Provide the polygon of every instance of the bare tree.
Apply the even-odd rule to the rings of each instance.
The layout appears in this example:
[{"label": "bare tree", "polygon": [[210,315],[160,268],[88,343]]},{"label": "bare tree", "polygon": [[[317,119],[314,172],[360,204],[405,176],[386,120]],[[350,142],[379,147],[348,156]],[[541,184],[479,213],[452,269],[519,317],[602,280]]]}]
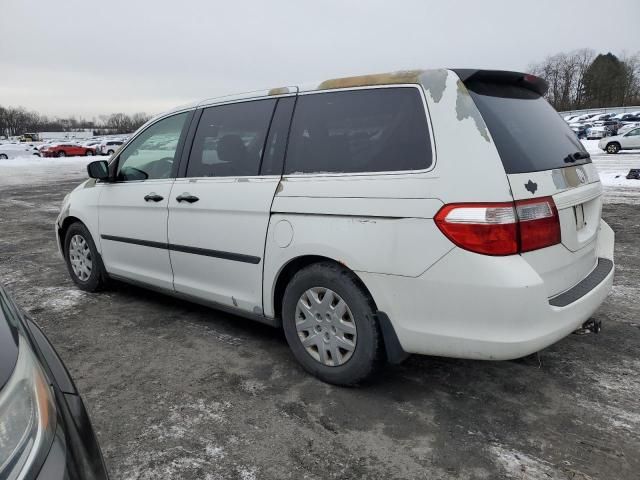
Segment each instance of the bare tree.
[{"label": "bare tree", "polygon": [[55,131],[75,131],[83,129],[90,129],[107,133],[131,133],[149,120],[149,116],[143,113],[137,113],[131,116],[121,113],[114,114],[109,116],[101,115],[99,125],[95,120],[89,121],[85,119],[73,117],[67,118],[52,118],[27,110],[22,107],[0,107],[0,135],[15,136],[30,132]]},{"label": "bare tree", "polygon": [[555,108],[562,111],[577,108],[583,102],[584,94],[584,74],[593,61],[595,53],[587,48],[566,53],[560,53],[547,57],[544,61],[530,66],[531,72],[545,79],[550,84],[546,97]]}]

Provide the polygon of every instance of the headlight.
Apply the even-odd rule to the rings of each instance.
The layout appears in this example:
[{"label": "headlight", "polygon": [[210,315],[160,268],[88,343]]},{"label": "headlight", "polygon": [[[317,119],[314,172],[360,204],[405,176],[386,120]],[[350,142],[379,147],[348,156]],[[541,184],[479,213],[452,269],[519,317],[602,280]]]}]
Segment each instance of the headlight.
[{"label": "headlight", "polygon": [[18,358],[13,374],[0,393],[0,478],[11,480],[23,477],[32,467],[38,468],[42,460],[47,454],[55,433],[56,421],[56,411],[51,388],[38,362],[24,338],[20,336]]}]

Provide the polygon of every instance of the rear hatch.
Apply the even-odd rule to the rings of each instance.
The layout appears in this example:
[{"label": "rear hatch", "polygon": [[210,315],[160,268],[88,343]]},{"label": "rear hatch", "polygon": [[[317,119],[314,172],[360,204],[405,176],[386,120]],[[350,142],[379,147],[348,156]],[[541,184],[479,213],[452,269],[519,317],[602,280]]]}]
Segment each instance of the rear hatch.
[{"label": "rear hatch", "polygon": [[558,211],[562,243],[521,254],[543,279],[549,297],[562,293],[577,284],[597,266],[597,242],[602,206],[602,188],[597,172],[586,150],[566,123],[542,96],[546,90],[546,83],[537,77],[513,72],[471,71],[457,71],[469,91],[484,119],[499,152],[515,201],[548,197],[552,198]]}]

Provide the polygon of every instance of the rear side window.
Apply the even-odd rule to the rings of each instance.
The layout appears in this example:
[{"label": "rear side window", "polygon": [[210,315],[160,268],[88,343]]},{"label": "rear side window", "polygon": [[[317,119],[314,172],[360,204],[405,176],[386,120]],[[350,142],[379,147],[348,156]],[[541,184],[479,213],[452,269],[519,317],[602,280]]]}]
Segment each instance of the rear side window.
[{"label": "rear side window", "polygon": [[[475,81],[465,83],[493,138],[507,174],[535,172],[582,164],[590,162],[586,151],[574,133],[551,105],[537,93],[520,86],[504,84],[495,84]],[[575,160],[574,155],[579,152],[586,158]]]},{"label": "rear side window", "polygon": [[276,100],[268,99],[223,105],[206,108],[203,112],[196,131],[186,173],[186,177],[208,177],[253,176],[258,175],[263,151]]},{"label": "rear side window", "polygon": [[345,173],[419,170],[428,168],[433,163],[428,126],[422,99],[418,90],[412,87],[399,87],[320,93],[303,95],[298,98],[294,114],[285,164],[285,173]]}]

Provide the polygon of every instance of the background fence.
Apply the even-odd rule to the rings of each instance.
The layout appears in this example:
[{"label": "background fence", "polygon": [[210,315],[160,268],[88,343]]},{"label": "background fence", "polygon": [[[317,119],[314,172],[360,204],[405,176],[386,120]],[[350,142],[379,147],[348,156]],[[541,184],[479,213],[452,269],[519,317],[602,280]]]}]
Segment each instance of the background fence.
[{"label": "background fence", "polygon": [[559,112],[562,117],[567,116],[573,114],[578,115],[592,113],[608,113],[612,112],[619,113],[625,113],[637,111],[640,111],[640,105],[635,106],[616,107],[594,108],[578,110],[574,110],[566,111]]}]

